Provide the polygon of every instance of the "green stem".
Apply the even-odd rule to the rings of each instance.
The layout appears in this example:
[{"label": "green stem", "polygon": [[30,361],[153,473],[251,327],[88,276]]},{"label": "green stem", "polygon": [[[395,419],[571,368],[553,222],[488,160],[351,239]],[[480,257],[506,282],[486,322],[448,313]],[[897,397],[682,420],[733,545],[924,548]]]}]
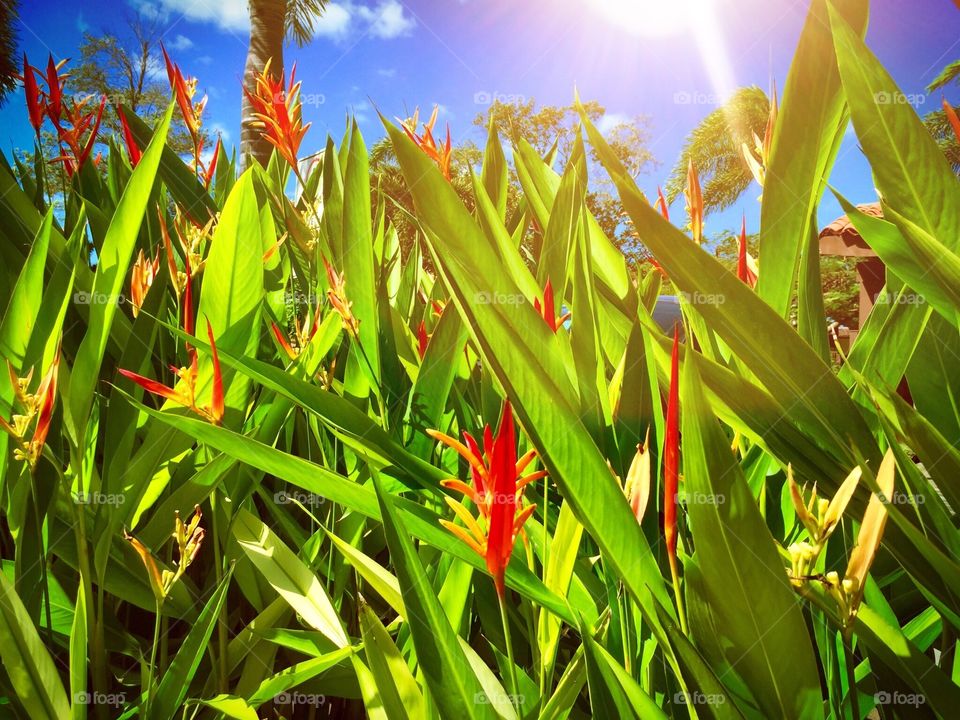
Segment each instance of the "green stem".
[{"label": "green stem", "polygon": [[677,566],[676,557],[671,555],[669,559],[673,586],[679,620],[681,629],[684,635],[689,635],[680,588]]},{"label": "green stem", "polygon": [[154,691],[153,686],[157,647],[159,643],[159,637],[162,605],[162,601],[158,599],[155,602],[155,618],[153,638],[151,647],[150,660],[147,669],[147,676],[145,686],[145,704],[143,717],[149,717],[150,709],[152,703]]},{"label": "green stem", "polygon": [[508,613],[506,603],[505,594],[498,593],[498,598],[508,662],[508,670],[510,681],[510,696],[511,704],[519,710],[519,688],[514,657],[509,625]]},{"label": "green stem", "polygon": [[853,720],[860,720],[860,713],[858,693],[856,684],[852,637],[844,636],[843,644],[845,657],[845,665],[847,673],[848,693],[852,714]]}]

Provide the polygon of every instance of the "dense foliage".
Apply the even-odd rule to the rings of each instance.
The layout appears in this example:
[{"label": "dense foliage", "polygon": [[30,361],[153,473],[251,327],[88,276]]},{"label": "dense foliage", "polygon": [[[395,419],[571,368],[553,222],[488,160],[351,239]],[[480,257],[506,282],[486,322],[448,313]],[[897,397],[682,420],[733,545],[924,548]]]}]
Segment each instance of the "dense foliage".
[{"label": "dense foliage", "polygon": [[[478,174],[452,168],[452,144],[430,122],[384,123],[416,233],[407,253],[386,213],[396,199],[371,176],[368,151],[355,123],[311,165],[301,161],[300,85],[263,72],[246,96],[258,131],[276,149],[269,164],[242,172],[221,146],[205,149],[196,83],[168,61],[174,100],[153,129],[131,112],[72,98],[60,67],[24,68],[24,94],[36,133],[53,132],[66,189],[50,186],[47,162],[0,164],[0,291],[5,299],[0,342],[10,373],[0,373],[1,433],[0,713],[17,718],[583,718],[777,718],[950,717],[960,704],[956,647],[960,621],[960,420],[956,358],[960,350],[960,182],[910,105],[876,100],[900,91],[862,40],[867,2],[814,0],[778,111],[769,115],[755,170],[763,185],[762,219],[751,257],[746,227],[728,265],[702,244],[704,201],[693,166],[685,177],[688,235],[650,204],[582,106],[564,165],[549,162],[522,136],[511,141],[519,218],[508,215],[510,171],[497,129],[491,129]],[[888,266],[886,291],[837,372],[831,365],[818,252],[810,247],[812,221],[849,118],[883,199],[884,218],[865,215],[840,198],[857,229]],[[590,158],[603,166],[634,231],[657,263],[636,282],[625,257],[588,210]],[[665,334],[651,313],[667,280],[679,296],[684,326]],[[188,163],[165,144],[175,114],[191,136]],[[120,112],[120,133],[104,145],[103,113]],[[906,376],[911,402],[896,392]],[[540,241],[522,242],[534,224]]]}]

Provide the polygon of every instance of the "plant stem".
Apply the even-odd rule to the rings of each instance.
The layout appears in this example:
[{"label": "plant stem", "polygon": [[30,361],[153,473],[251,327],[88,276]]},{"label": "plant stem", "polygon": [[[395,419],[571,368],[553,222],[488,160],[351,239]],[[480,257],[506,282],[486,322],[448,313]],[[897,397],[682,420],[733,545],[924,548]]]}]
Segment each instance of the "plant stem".
[{"label": "plant stem", "polygon": [[679,620],[681,629],[685,636],[689,634],[686,620],[680,587],[677,566],[676,557],[671,555],[669,559],[673,586]]},{"label": "plant stem", "polygon": [[146,696],[143,717],[149,717],[150,708],[152,703],[155,665],[157,645],[159,644],[159,637],[162,603],[158,598],[155,602],[155,618],[153,638],[151,648],[150,659],[147,670],[147,681],[145,685]]},{"label": "plant stem", "polygon": [[508,671],[510,679],[510,696],[511,704],[519,710],[519,688],[509,626],[509,622],[505,596],[498,593],[498,599],[501,616],[508,662]]},{"label": "plant stem", "polygon": [[859,706],[859,701],[856,683],[855,672],[853,657],[853,650],[852,637],[842,633],[848,686],[848,695],[854,720],[859,720],[861,716]]}]

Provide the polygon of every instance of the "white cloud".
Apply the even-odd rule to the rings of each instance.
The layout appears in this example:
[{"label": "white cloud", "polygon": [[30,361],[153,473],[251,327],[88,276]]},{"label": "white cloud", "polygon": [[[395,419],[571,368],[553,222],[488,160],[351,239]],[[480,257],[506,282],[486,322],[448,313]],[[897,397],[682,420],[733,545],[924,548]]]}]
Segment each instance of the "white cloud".
[{"label": "white cloud", "polygon": [[404,7],[398,0],[383,0],[374,8],[362,5],[357,7],[358,16],[368,24],[368,31],[372,36],[386,39],[390,39],[409,34],[416,25],[416,21],[405,14]]},{"label": "white cloud", "polygon": [[378,75],[383,76],[381,77],[391,78],[396,76],[396,68],[382,68],[377,71]]},{"label": "white cloud", "polygon": [[[317,37],[341,41],[352,35],[364,34],[381,39],[390,39],[410,34],[416,25],[415,19],[409,14],[400,0],[377,0],[376,4],[357,2],[350,0],[336,0],[329,3],[315,25]],[[162,22],[173,21],[182,18],[195,22],[210,22],[227,32],[244,33],[249,30],[248,0],[127,0],[145,18]]]},{"label": "white cloud", "polygon": [[318,20],[315,26],[315,36],[339,40],[343,39],[349,34],[352,17],[352,5],[342,3],[329,3],[326,7],[323,14]]},{"label": "white cloud", "polygon": [[182,17],[195,22],[212,22],[225,31],[234,32],[246,31],[249,27],[248,2],[243,0],[129,0],[130,4],[144,17],[164,22]]},{"label": "white cloud", "polygon": [[166,42],[166,46],[174,50],[182,51],[191,48],[194,44],[192,40],[184,35],[178,34],[173,40]]},{"label": "white cloud", "polygon": [[630,117],[623,113],[610,113],[608,112],[603,115],[595,125],[600,133],[605,135],[619,125],[630,121]]}]

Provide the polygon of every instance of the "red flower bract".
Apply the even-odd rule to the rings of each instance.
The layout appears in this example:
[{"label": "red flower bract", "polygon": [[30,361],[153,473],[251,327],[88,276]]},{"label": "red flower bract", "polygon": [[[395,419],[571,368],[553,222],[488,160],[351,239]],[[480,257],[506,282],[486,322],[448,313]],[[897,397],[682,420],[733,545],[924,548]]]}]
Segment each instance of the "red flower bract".
[{"label": "red flower bract", "polygon": [[547,475],[546,471],[537,471],[521,477],[523,472],[536,456],[536,452],[531,450],[518,459],[516,453],[515,427],[510,403],[505,399],[499,427],[495,437],[488,424],[485,428],[483,452],[470,433],[464,433],[466,444],[435,430],[428,430],[429,435],[459,453],[469,463],[474,486],[470,486],[458,479],[443,480],[442,485],[469,498],[479,509],[479,517],[475,518],[462,503],[450,497],[446,498],[447,503],[464,523],[466,528],[445,520],[439,521],[484,558],[499,596],[505,596],[505,574],[517,536],[536,506],[531,504],[523,508],[521,502],[524,489],[530,483]]}]

